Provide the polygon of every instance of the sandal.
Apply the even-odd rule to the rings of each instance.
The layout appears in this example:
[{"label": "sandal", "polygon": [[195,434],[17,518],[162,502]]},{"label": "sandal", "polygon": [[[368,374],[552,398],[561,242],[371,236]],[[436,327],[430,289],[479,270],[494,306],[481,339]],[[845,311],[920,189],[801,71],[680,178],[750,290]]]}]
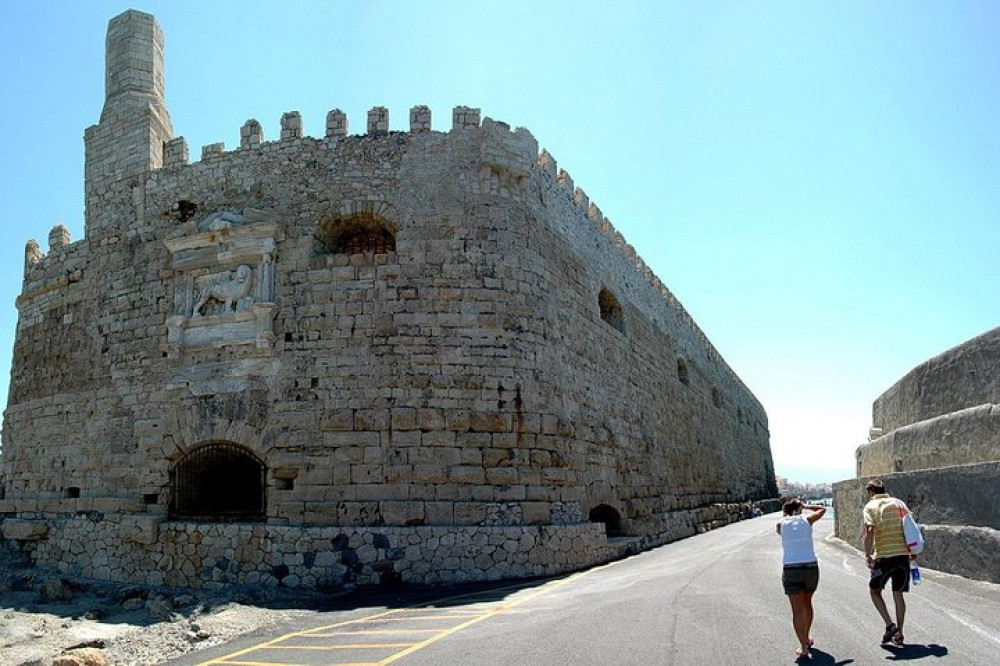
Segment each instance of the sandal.
[{"label": "sandal", "polygon": [[881,640],[881,643],[884,644],[890,642],[898,631],[897,627],[894,623],[890,623],[886,628]]},{"label": "sandal", "polygon": [[901,630],[897,629],[892,637],[892,643],[897,646],[902,646],[904,641],[904,636]]},{"label": "sandal", "polygon": [[807,660],[811,660],[812,658],[811,652],[808,650],[803,651],[800,647],[795,650],[796,660],[800,660],[804,659]]}]

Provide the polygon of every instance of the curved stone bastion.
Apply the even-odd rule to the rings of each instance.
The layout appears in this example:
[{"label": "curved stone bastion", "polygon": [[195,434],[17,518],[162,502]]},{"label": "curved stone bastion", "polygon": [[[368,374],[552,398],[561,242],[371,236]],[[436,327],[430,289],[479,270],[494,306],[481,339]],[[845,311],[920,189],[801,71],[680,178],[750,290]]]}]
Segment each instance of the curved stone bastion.
[{"label": "curved stone bastion", "polygon": [[857,479],[835,484],[837,535],[860,547],[862,534],[861,509],[865,502],[864,486],[869,478],[883,477],[890,493],[905,500],[924,527],[928,545],[920,560],[929,567],[1000,583],[1000,436],[1000,327],[979,335],[917,366],[875,401],[870,441],[857,449]]},{"label": "curved stone bastion", "polygon": [[766,413],[665,286],[529,132],[482,117],[476,108],[455,108],[450,132],[433,131],[429,108],[413,107],[408,132],[390,131],[388,110],[377,106],[368,115],[365,135],[349,135],[346,114],[330,111],[323,138],[306,136],[299,113],[284,114],[279,139],[267,142],[260,122],[247,120],[236,149],[208,145],[191,164],[185,139],[174,136],[163,94],[163,36],[152,16],[130,10],[108,24],[106,102],[99,124],[86,130],[86,237],[74,242],[63,224],[52,229],[45,254],[34,240],[27,244],[0,473],[0,547],[69,576],[194,587],[244,583],[329,588],[390,582],[430,583],[545,575],[574,570],[748,516],[752,503],[776,496]]}]

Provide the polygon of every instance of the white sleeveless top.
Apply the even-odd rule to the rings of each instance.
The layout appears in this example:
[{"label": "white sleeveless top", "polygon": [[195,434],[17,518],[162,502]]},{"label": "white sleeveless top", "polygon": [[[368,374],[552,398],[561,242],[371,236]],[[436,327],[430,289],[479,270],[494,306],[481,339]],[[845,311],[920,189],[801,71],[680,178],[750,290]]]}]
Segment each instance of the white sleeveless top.
[{"label": "white sleeveless top", "polygon": [[783,549],[783,565],[813,563],[817,562],[813,544],[812,531],[812,525],[805,516],[801,515],[785,516],[781,518],[781,533]]}]

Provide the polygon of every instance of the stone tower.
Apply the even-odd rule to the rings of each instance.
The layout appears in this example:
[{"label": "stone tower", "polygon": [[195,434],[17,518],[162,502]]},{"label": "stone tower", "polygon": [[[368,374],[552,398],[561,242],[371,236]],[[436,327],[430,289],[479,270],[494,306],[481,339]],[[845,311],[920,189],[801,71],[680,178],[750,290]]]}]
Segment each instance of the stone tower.
[{"label": "stone tower", "polygon": [[110,183],[160,168],[163,162],[164,145],[173,138],[172,126],[164,95],[164,34],[153,16],[130,9],[109,22],[106,44],[105,100],[99,123],[88,128],[85,133],[85,156],[86,202],[89,208],[93,194]]}]

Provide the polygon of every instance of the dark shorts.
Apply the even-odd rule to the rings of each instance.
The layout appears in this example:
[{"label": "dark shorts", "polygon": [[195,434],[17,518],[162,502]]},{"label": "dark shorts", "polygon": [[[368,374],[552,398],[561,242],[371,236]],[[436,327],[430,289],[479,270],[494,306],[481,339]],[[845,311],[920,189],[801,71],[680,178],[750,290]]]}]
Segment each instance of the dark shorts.
[{"label": "dark shorts", "polygon": [[884,589],[888,581],[892,580],[892,592],[908,592],[910,576],[909,563],[909,556],[904,555],[875,559],[872,566],[869,587],[880,590]]},{"label": "dark shorts", "polygon": [[790,595],[804,593],[811,593],[815,592],[818,586],[819,578],[819,569],[817,563],[788,565],[783,567],[782,582],[785,594]]}]

